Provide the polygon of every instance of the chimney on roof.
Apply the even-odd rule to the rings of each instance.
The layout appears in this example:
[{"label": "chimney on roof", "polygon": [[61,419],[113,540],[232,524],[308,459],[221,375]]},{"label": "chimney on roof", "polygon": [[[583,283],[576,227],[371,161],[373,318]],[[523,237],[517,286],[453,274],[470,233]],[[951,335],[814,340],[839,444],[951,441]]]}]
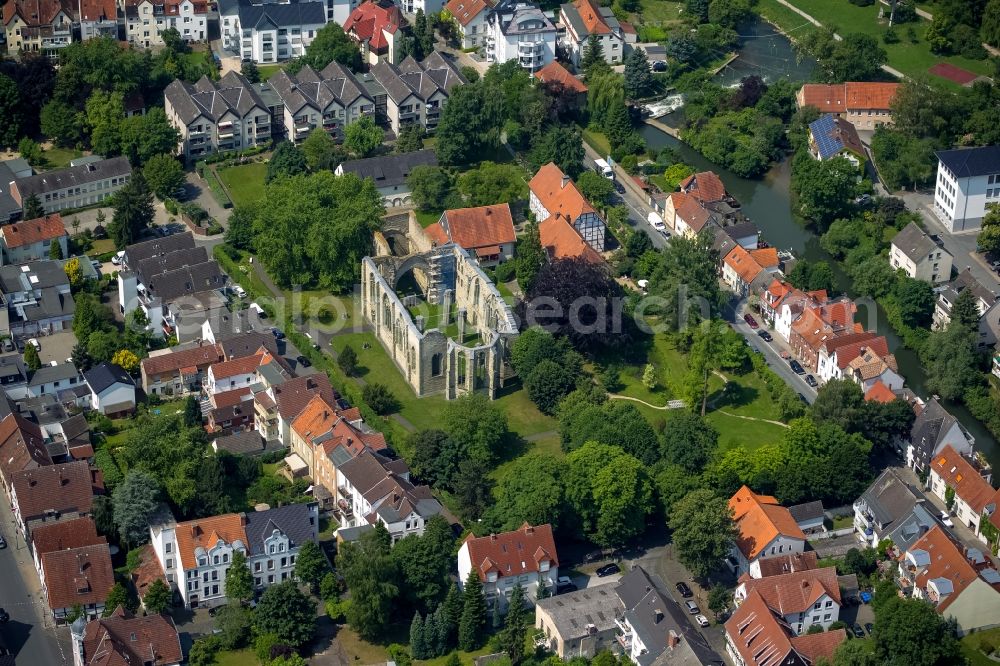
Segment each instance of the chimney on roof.
[{"label": "chimney on roof", "polygon": [[568,175],[564,174],[563,175],[562,177],[560,189],[565,188],[569,181],[570,180]]},{"label": "chimney on roof", "polygon": [[495,533],[492,533],[490,536],[491,541],[496,541],[497,539],[497,537]]},{"label": "chimney on roof", "polygon": [[657,607],[654,611],[654,620],[657,624],[664,619],[664,614],[662,610]]},{"label": "chimney on roof", "polygon": [[667,646],[672,649],[678,645],[680,641],[680,637],[678,635],[673,629],[668,632],[668,639]]},{"label": "chimney on roof", "polygon": [[246,526],[247,522],[247,517],[245,512],[240,512],[239,515],[240,522],[241,526]]}]

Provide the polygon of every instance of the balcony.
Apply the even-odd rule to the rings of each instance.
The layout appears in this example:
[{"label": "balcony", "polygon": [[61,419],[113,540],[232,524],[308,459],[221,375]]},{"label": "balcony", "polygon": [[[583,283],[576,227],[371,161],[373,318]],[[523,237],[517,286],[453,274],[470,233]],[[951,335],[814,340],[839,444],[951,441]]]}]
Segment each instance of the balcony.
[{"label": "balcony", "polygon": [[234,129],[230,128],[225,130],[220,129],[219,131],[218,138],[220,142],[227,141],[231,141],[235,135]]},{"label": "balcony", "polygon": [[616,634],[616,640],[626,653],[626,654],[631,652],[632,643],[632,639],[630,634]]},{"label": "balcony", "polygon": [[544,42],[520,42],[518,45],[518,54],[521,56],[537,56],[542,54],[544,49]]}]

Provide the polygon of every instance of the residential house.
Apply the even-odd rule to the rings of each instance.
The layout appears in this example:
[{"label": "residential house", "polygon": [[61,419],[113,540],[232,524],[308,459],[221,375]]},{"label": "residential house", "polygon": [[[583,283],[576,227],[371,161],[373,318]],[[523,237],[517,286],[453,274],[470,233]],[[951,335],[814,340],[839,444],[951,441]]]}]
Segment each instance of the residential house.
[{"label": "residential house", "polygon": [[623,62],[625,39],[621,25],[609,7],[603,7],[592,0],[575,0],[560,6],[559,23],[566,29],[562,41],[562,45],[574,67],[578,69],[591,35],[597,35],[605,61],[609,64],[614,65]]},{"label": "residential house", "polygon": [[966,268],[956,278],[937,289],[937,299],[933,316],[932,329],[937,330],[945,328],[951,320],[951,310],[961,293],[967,289],[971,292],[980,314],[978,329],[976,333],[977,344],[981,351],[996,344],[1000,338],[1000,297],[992,290],[984,285],[973,276],[970,269]]},{"label": "residential house", "polygon": [[64,0],[10,0],[3,5],[2,14],[8,53],[28,52],[38,52],[54,59],[58,57],[59,51],[69,45],[73,40],[73,24],[78,21],[77,4]]},{"label": "residential house", "polygon": [[860,385],[863,391],[867,392],[877,383],[881,384],[891,391],[902,389],[905,382],[898,370],[897,362],[893,354],[880,354],[869,348],[860,350],[859,355],[849,362],[845,373],[846,377]]},{"label": "residential house", "polygon": [[486,62],[502,64],[515,59],[520,66],[531,72],[536,72],[545,66],[555,61],[558,35],[556,27],[542,11],[536,6],[524,3],[507,3],[501,2],[488,13],[486,20]]},{"label": "residential house", "polygon": [[205,392],[209,395],[225,392],[230,392],[236,389],[247,388],[261,380],[261,369],[269,364],[276,363],[276,359],[267,350],[259,350],[255,354],[248,356],[220,362],[209,367],[204,386]]},{"label": "residential house", "polygon": [[437,158],[434,150],[420,150],[414,152],[397,155],[390,155],[346,161],[338,165],[334,173],[339,176],[349,173],[353,173],[363,179],[371,178],[382,197],[387,208],[412,206],[411,191],[406,181],[411,171],[418,166],[437,166]]},{"label": "residential house", "polygon": [[824,520],[825,522],[825,513],[822,501],[818,500],[788,507],[789,512],[800,528],[805,534],[809,534],[825,531]]},{"label": "residential house", "polygon": [[568,176],[555,163],[551,162],[540,168],[529,183],[529,207],[540,227],[540,234],[550,218],[562,218],[597,253],[604,252],[606,227],[604,221]]},{"label": "residential house", "polygon": [[33,196],[37,197],[42,206],[43,211],[48,214],[67,209],[80,208],[102,202],[124,186],[131,176],[132,168],[127,158],[120,156],[15,179],[10,185],[10,195],[19,206],[23,208],[26,200]]},{"label": "residential house", "polygon": [[0,354],[0,387],[4,391],[0,395],[17,397],[26,395],[29,372],[24,362],[22,354],[15,351],[10,353]]},{"label": "residential house", "polygon": [[0,227],[0,243],[2,247],[1,264],[22,264],[51,258],[51,246],[54,242],[59,245],[59,258],[68,258],[67,235],[61,215],[57,214],[31,220],[18,222]]},{"label": "residential house", "polygon": [[211,442],[211,446],[214,452],[224,451],[235,456],[259,456],[276,452],[282,449],[279,442],[265,440],[257,430],[250,429],[215,437]]},{"label": "residential house", "polygon": [[84,373],[84,377],[90,389],[91,395],[90,408],[104,415],[117,418],[134,412],[136,405],[136,394],[134,381],[124,369],[115,364],[102,362]]},{"label": "residential house", "polygon": [[876,333],[868,331],[854,332],[849,331],[834,336],[827,340],[822,341],[818,348],[816,369],[817,373],[817,379],[822,383],[835,379],[844,379],[850,377],[849,365],[856,358],[867,352],[872,352],[883,358],[890,356],[886,339]]},{"label": "residential house", "polygon": [[[455,86],[467,83],[456,64],[435,50],[418,63],[412,56],[407,56],[396,64],[397,60],[381,60],[371,65],[370,76],[385,90],[387,98],[385,112],[389,127],[397,136],[410,124],[421,125],[429,134],[434,132],[440,120],[441,111]],[[396,158],[405,157],[397,154]]]},{"label": "residential house", "polygon": [[757,560],[783,554],[803,552],[806,540],[805,535],[787,509],[781,505],[774,497],[756,494],[745,485],[728,501],[739,534],[733,549],[733,555],[737,561],[737,571],[741,574],[747,572]]},{"label": "residential house", "polygon": [[35,526],[31,531],[30,541],[32,558],[35,569],[40,579],[42,575],[42,556],[51,552],[76,549],[91,546],[107,544],[106,537],[98,535],[95,522],[92,517],[86,516],[64,521],[52,522]]},{"label": "residential house", "polygon": [[924,600],[933,605],[939,614],[956,622],[959,636],[1000,625],[1000,574],[984,556],[981,551],[965,548],[954,542],[941,526],[937,525],[906,549],[899,561],[899,584],[904,595]]},{"label": "residential house", "polygon": [[110,616],[95,619],[85,624],[81,621],[72,623],[71,636],[73,651],[73,666],[116,666],[132,664],[154,664],[158,666],[179,666],[184,660],[183,650],[178,632],[172,618],[167,614],[133,615],[120,606]]},{"label": "residential house", "polygon": [[951,445],[946,445],[941,451],[935,454],[931,462],[928,480],[929,489],[947,505],[950,504],[949,511],[955,518],[985,542],[988,538],[980,531],[984,524],[997,509],[997,492],[991,485],[989,467],[984,468],[975,455],[969,456],[960,455]]},{"label": "residential house", "polygon": [[617,645],[619,626],[617,620],[622,605],[615,589],[616,583],[604,583],[581,590],[575,590],[537,600],[535,604],[535,629],[544,634],[547,649],[563,659],[574,657],[592,658],[601,651],[614,649]]},{"label": "residential house", "polygon": [[845,119],[859,130],[873,130],[880,126],[892,123],[891,102],[900,84],[896,83],[864,82],[849,82],[837,84],[804,84],[796,94],[796,100],[799,107],[810,106],[817,108],[821,113],[832,114]]},{"label": "residential house", "polygon": [[491,8],[490,3],[485,0],[449,0],[444,8],[455,21],[462,48],[467,49],[486,45],[486,18]]},{"label": "residential house", "polygon": [[43,434],[38,426],[15,413],[10,413],[0,421],[0,481],[6,494],[10,498],[12,478],[18,472],[52,464],[51,458],[44,444]]},{"label": "residential house", "polygon": [[39,526],[90,515],[95,490],[102,490],[103,486],[91,470],[87,462],[75,461],[57,465],[48,465],[11,474],[10,504],[15,524],[26,542],[30,540],[32,530]]},{"label": "residential house", "polygon": [[789,342],[795,355],[800,358],[803,366],[812,372],[818,372],[821,356],[825,345],[836,339],[861,332],[863,327],[852,320],[857,310],[855,304],[847,296],[828,301],[823,293],[823,302],[819,303],[804,302],[804,307],[793,320],[790,331]]},{"label": "residential house", "polygon": [[360,47],[363,61],[371,66],[380,63],[394,64],[400,60],[405,21],[398,6],[390,0],[369,0],[357,6],[351,13],[343,26],[344,30]]},{"label": "residential house", "polygon": [[20,217],[22,213],[21,205],[10,196],[10,185],[15,179],[29,176],[34,173],[27,161],[20,157],[12,160],[0,161],[0,223],[4,224],[14,221]]},{"label": "residential house", "polygon": [[748,573],[751,578],[762,578],[815,569],[818,567],[818,556],[816,551],[811,550],[798,553],[786,554],[759,560],[749,569]]},{"label": "residential house", "polygon": [[180,134],[178,152],[187,160],[218,151],[229,151],[270,144],[272,137],[272,117],[270,108],[253,85],[238,73],[231,71],[216,82],[204,76],[193,85],[178,79],[170,83],[164,91],[164,105],[166,114],[171,124]]},{"label": "residential house", "polygon": [[564,91],[574,94],[575,98],[575,108],[581,110],[586,108],[588,88],[579,78],[575,76],[558,61],[553,61],[533,73],[534,77],[544,86],[558,86]]},{"label": "residential house", "polygon": [[501,610],[505,609],[515,586],[519,584],[525,589],[525,597],[530,603],[536,599],[538,587],[554,590],[558,576],[559,562],[551,525],[532,526],[526,522],[516,530],[480,537],[469,534],[458,551],[457,566],[459,583],[462,587],[472,571],[476,572],[482,584],[484,594],[490,607],[500,602]]},{"label": "residential house", "polygon": [[[255,429],[268,441],[277,441],[286,447],[292,447],[292,423],[315,398],[320,397],[327,405],[338,405],[338,395],[332,388],[328,377],[323,372],[290,379],[283,383],[255,393]],[[356,421],[361,419],[358,412]]]},{"label": "residential house", "polygon": [[933,458],[949,445],[962,455],[971,455],[975,441],[972,436],[952,414],[948,413],[936,398],[932,398],[928,401],[914,404],[916,417],[912,426],[908,443],[905,450],[905,458],[907,466],[919,471],[927,469]]},{"label": "residential house", "polygon": [[578,259],[595,264],[604,264],[605,258],[590,246],[564,216],[555,215],[549,217],[539,225],[540,242],[549,260],[564,259]]},{"label": "residential house", "polygon": [[0,267],[0,287],[6,307],[0,306],[6,316],[6,328],[0,332],[23,337],[35,336],[65,330],[71,325],[75,310],[75,303],[62,262],[51,260],[44,260],[20,266],[9,265]]},{"label": "residential house", "polygon": [[328,10],[327,3],[321,0],[283,0],[279,2],[264,0],[220,0],[218,8],[223,48],[239,55],[242,60],[250,60],[259,64],[276,63],[302,56],[319,31],[327,22]]},{"label": "residential house", "polygon": [[1000,204],[1000,144],[990,146],[937,151],[938,165],[933,211],[951,233],[979,229],[988,208]]},{"label": "residential house", "polygon": [[485,267],[497,265],[513,258],[516,239],[512,215],[508,203],[494,205],[448,210],[443,212],[439,221],[425,228],[425,233],[438,246],[453,242],[475,256],[481,265]]},{"label": "residential house", "polygon": [[317,503],[295,503],[279,507],[246,514],[245,530],[248,548],[247,559],[257,587],[262,588],[294,578],[296,558],[301,546],[308,541],[316,542],[318,538],[319,512]]},{"label": "residential house", "polygon": [[885,404],[897,399],[896,393],[880,381],[882,380],[876,380],[872,385],[865,393],[864,398],[866,402],[871,401],[876,401]]},{"label": "residential house", "polygon": [[780,621],[789,627],[793,635],[798,636],[808,634],[811,627],[820,626],[826,631],[831,624],[838,621],[842,602],[836,567],[821,567],[757,578],[744,574],[740,577],[734,593],[734,602],[737,608],[754,592],[759,593],[770,611],[776,615]]},{"label": "residential house", "polygon": [[846,159],[857,168],[861,167],[867,159],[864,147],[855,127],[846,119],[827,113],[809,124],[809,151],[813,158],[822,161],[838,157]]},{"label": "residential house", "polygon": [[105,601],[115,582],[108,543],[101,543],[75,548],[46,552],[40,556],[40,574],[41,590],[54,619],[58,623],[66,622],[68,617],[82,610],[83,616],[89,619],[101,615],[105,607]]},{"label": "residential house", "polygon": [[208,412],[204,414],[206,430],[214,436],[223,436],[253,428],[255,421],[255,401],[253,388],[246,386],[231,390],[210,394],[207,399],[202,401],[203,409],[207,402]]},{"label": "residential house", "polygon": [[723,257],[722,268],[722,278],[732,291],[742,297],[747,297],[751,292],[754,285],[762,286],[768,284],[776,273],[780,272],[779,267],[780,263],[777,252],[774,248],[764,248],[747,251],[740,245],[736,245]]},{"label": "residential house", "polygon": [[82,375],[71,362],[62,363],[54,362],[49,365],[44,365],[38,370],[30,374],[24,397],[31,398],[39,398],[45,395],[59,395],[65,390],[79,387],[83,389],[87,398],[83,403],[89,403],[89,390]]},{"label": "residential house", "polygon": [[779,613],[771,609],[760,591],[753,589],[725,623],[727,653],[737,666],[762,666],[766,664],[782,664],[811,666],[822,660],[830,662],[837,647],[847,639],[846,631],[842,629],[810,634],[796,635]]},{"label": "residential house", "polygon": [[853,504],[854,514],[853,524],[859,539],[866,547],[876,548],[883,540],[891,540],[899,549],[904,550],[925,533],[937,524],[932,514],[934,507],[926,503],[922,495],[904,480],[899,470],[890,467],[882,472],[879,476]]},{"label": "residential house", "polygon": [[208,25],[209,3],[203,1],[185,0],[124,0],[125,25],[127,41],[135,47],[147,48],[163,46],[162,32],[174,28],[185,42],[202,42],[208,39]]},{"label": "residential house", "polygon": [[894,269],[901,270],[912,278],[935,284],[950,280],[953,261],[953,257],[943,246],[938,238],[929,235],[914,222],[911,222],[892,238],[890,250],[890,262]]},{"label": "residential house", "polygon": [[267,81],[281,99],[283,106],[283,123],[286,136],[295,143],[301,143],[311,131],[320,127],[338,141],[342,139],[345,126],[364,117],[375,115],[375,101],[368,93],[366,89],[348,69],[335,61],[318,73],[307,64],[298,73],[291,75],[281,70]]},{"label": "residential house", "polygon": [[791,341],[793,324],[801,317],[802,313],[820,306],[827,302],[828,298],[826,290],[820,290],[809,292],[803,292],[782,281],[772,281],[765,296],[762,306],[762,313],[766,320],[770,321],[777,335],[787,342]]},{"label": "residential house", "polygon": [[700,203],[698,199],[684,192],[674,192],[669,194],[664,203],[664,222],[677,234],[690,237],[697,236],[711,221],[715,220],[715,216]]},{"label": "residential house", "polygon": [[724,185],[718,175],[711,171],[692,174],[679,183],[679,190],[697,200],[701,205],[706,206],[724,201],[727,195]]},{"label": "residential house", "polygon": [[165,395],[169,396],[200,392],[207,371],[210,366],[223,360],[222,350],[217,344],[198,344],[192,347],[175,351],[169,348],[158,354],[155,352],[140,362],[141,381],[144,392],[151,395]]}]

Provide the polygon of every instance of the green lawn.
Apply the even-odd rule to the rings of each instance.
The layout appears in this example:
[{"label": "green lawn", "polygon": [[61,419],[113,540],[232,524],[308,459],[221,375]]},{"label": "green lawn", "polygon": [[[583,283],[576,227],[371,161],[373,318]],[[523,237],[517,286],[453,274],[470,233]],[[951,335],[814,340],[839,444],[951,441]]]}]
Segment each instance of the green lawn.
[{"label": "green lawn", "polygon": [[984,642],[988,642],[995,647],[1000,645],[1000,628],[992,629],[981,631],[968,635],[961,639],[961,643],[962,651],[968,659],[970,666],[995,666],[996,662],[987,657],[978,647]]},{"label": "green lawn", "polygon": [[272,76],[283,69],[283,65],[277,64],[273,64],[271,65],[258,65],[257,67],[262,81],[266,81]]},{"label": "green lawn", "polygon": [[442,211],[424,211],[418,209],[414,211],[418,221],[423,229],[431,225],[439,221]]},{"label": "green lawn", "polygon": [[[923,34],[929,24],[925,21],[898,26],[896,30],[901,42],[894,44],[885,44],[882,39],[887,27],[877,20],[879,3],[866,7],[859,7],[851,4],[846,0],[789,0],[798,8],[808,13],[826,26],[835,28],[839,34],[858,32],[875,36],[888,54],[888,64],[909,76],[926,74],[931,66],[939,62],[947,62],[975,73],[990,75],[990,65],[988,60],[972,60],[958,56],[939,56],[931,53]],[[780,6],[776,0],[759,0],[758,11],[787,31],[800,26],[805,22],[802,17]],[[939,77],[931,76],[932,81],[951,87],[957,85]],[[911,26],[916,36],[916,43],[911,43],[907,32]]]},{"label": "green lawn", "polygon": [[71,148],[64,148],[54,147],[43,152],[43,156],[45,163],[43,170],[59,169],[68,167],[71,160],[79,158],[84,155],[81,151]]},{"label": "green lawn", "polygon": [[605,135],[598,131],[588,128],[584,128],[582,134],[584,141],[600,154],[605,156],[610,155],[611,151],[610,143]]},{"label": "green lawn", "polygon": [[641,25],[653,25],[663,27],[682,23],[684,3],[666,0],[641,0],[641,10],[633,15]]},{"label": "green lawn", "polygon": [[257,658],[253,650],[247,649],[233,651],[221,651],[216,655],[215,662],[216,666],[247,666],[257,663]]},{"label": "green lawn", "polygon": [[234,166],[219,170],[219,177],[228,190],[235,206],[242,206],[262,197],[267,167],[267,163],[255,162],[249,164]]}]

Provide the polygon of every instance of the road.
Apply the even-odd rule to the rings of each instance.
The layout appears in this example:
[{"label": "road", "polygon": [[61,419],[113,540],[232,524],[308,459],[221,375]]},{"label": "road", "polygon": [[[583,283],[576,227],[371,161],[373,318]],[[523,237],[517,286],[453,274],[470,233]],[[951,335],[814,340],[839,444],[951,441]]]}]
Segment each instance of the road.
[{"label": "road", "polygon": [[[654,247],[661,250],[667,246],[668,240],[663,234],[653,228],[648,221],[648,214],[653,211],[648,204],[628,188],[620,185],[620,190],[617,196],[621,203],[627,206],[629,210],[629,223],[633,228],[643,231],[649,236]],[[596,170],[595,160],[601,157],[597,152],[584,142],[586,156],[584,163],[585,167],[592,170]],[[624,174],[623,170],[616,165],[617,177],[620,181]]]}]

